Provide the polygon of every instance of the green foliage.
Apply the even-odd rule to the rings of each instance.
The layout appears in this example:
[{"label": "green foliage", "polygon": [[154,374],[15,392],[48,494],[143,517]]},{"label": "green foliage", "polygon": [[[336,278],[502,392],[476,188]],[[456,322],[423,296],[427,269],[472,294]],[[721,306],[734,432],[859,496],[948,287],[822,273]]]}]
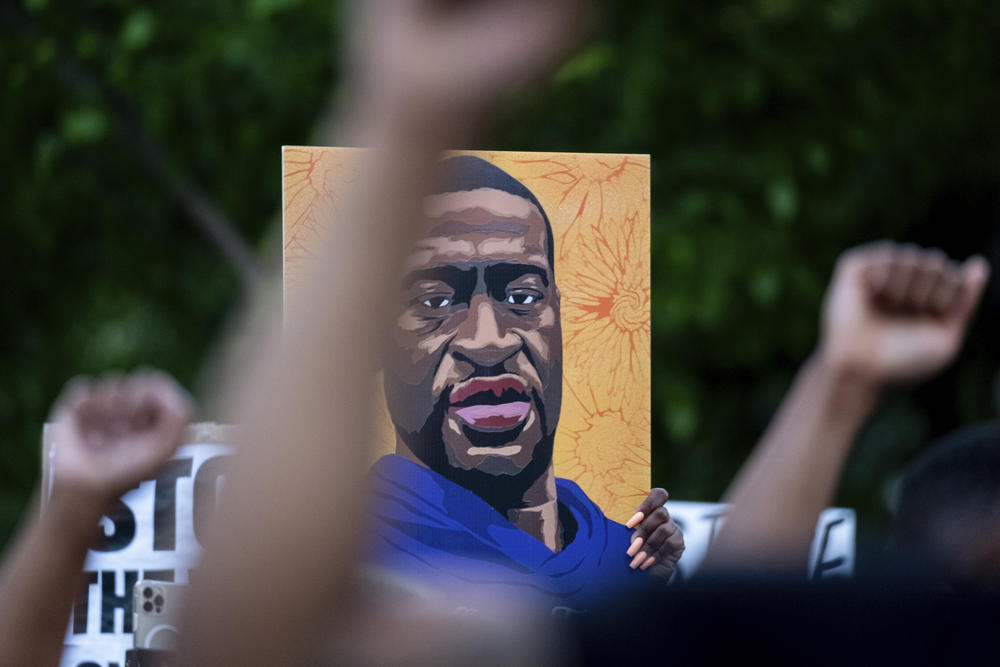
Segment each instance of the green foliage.
[{"label": "green foliage", "polygon": [[[653,207],[654,481],[679,498],[716,500],[760,434],[816,338],[819,305],[834,259],[843,248],[871,239],[892,238],[940,246],[956,258],[980,251],[1000,266],[996,233],[1000,94],[1000,5],[959,0],[771,0],[680,2],[602,0],[590,41],[548,79],[517,97],[487,144],[491,148],[652,153]],[[64,3],[29,0],[0,12],[0,145],[5,219],[0,231],[5,281],[0,338],[0,539],[9,532],[37,476],[39,427],[61,384],[72,374],[145,364],[163,367],[191,386],[225,315],[239,297],[237,276],[216,249],[194,227],[143,155],[127,120],[129,114],[162,149],[169,173],[194,181],[254,244],[271,237],[280,202],[279,145],[309,142],[332,93],[336,34],[332,7],[322,0],[181,1],[155,7],[119,0]],[[892,398],[867,429],[846,473],[839,502],[858,508],[865,526],[880,526],[894,476],[929,438],[967,421],[993,416],[998,296],[993,288],[957,367],[921,389]]]},{"label": "green foliage", "polygon": [[[653,478],[678,498],[716,500],[766,426],[798,367],[815,344],[821,298],[836,256],[850,245],[886,237],[936,246],[959,258],[982,252],[998,267],[997,217],[1000,128],[995,121],[1000,97],[1000,48],[992,35],[1000,23],[1000,7],[989,3],[895,0],[873,3],[858,0],[665,3],[647,0],[627,4],[603,3],[593,42],[562,68],[551,83],[531,91],[506,115],[498,148],[652,153],[653,209]],[[838,502],[859,509],[865,531],[877,533],[886,520],[888,490],[900,469],[929,439],[965,422],[996,415],[991,393],[996,371],[997,293],[993,287],[957,367],[921,389],[891,398],[866,430],[846,472]]]},{"label": "green foliage", "polygon": [[239,284],[231,266],[192,224],[161,177],[145,161],[133,130],[122,121],[130,115],[162,150],[166,171],[197,183],[253,245],[262,238],[280,210],[279,146],[310,141],[311,130],[329,95],[333,68],[332,9],[328,3],[179,1],[157,6],[110,0],[76,3],[33,2],[0,10],[0,84],[5,102],[0,109],[3,219],[0,232],[5,283],[0,308],[5,326],[0,333],[0,386],[0,542],[5,540],[26,504],[39,471],[41,423],[63,383],[76,374],[147,365],[165,368],[190,387],[197,388],[200,369],[222,324],[239,297]]}]

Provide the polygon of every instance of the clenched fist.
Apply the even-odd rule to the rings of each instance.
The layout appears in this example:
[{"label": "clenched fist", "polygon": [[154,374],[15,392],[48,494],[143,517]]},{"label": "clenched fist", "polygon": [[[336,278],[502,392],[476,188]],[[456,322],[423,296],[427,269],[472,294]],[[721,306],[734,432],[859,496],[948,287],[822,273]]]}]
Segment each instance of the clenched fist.
[{"label": "clenched fist", "polygon": [[180,442],[189,419],[190,403],[186,393],[166,374],[155,372],[138,372],[125,376],[107,376],[100,379],[76,378],[69,383],[54,406],[52,418],[58,427],[53,456],[54,485],[110,499],[118,496],[150,476],[173,454]]},{"label": "clenched fist", "polygon": [[584,8],[581,0],[363,0],[351,4],[349,22],[355,26],[349,57],[353,59],[354,70],[369,89],[361,92],[375,97],[380,103],[404,104],[404,112],[412,114],[433,110],[453,116],[458,113],[477,113],[486,108],[511,87],[529,81],[555,62],[577,34]]},{"label": "clenched fist", "polygon": [[974,257],[960,264],[951,261],[940,251],[886,242],[880,242],[855,248],[844,253],[838,262],[824,303],[820,352],[823,359],[839,370],[864,379],[877,386],[923,380],[938,372],[955,357],[988,277],[990,267],[982,257]]}]

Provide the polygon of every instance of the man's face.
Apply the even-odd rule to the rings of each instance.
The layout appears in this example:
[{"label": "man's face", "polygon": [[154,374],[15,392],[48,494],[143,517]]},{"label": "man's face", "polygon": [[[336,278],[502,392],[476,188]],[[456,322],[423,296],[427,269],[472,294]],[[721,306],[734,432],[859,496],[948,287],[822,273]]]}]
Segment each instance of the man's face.
[{"label": "man's face", "polygon": [[386,398],[397,432],[411,451],[432,468],[472,470],[493,475],[517,475],[536,457],[550,456],[551,449],[539,444],[552,441],[560,410],[562,354],[559,295],[548,258],[546,225],[539,209],[524,198],[499,190],[485,188],[430,196],[425,201],[426,230],[405,262],[396,315],[384,362]]}]

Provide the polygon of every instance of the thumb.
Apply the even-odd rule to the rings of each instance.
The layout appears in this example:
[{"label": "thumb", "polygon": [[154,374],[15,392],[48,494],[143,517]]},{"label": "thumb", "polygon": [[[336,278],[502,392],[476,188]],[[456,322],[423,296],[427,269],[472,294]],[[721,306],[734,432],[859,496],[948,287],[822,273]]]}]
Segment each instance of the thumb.
[{"label": "thumb", "polygon": [[981,256],[977,255],[970,258],[962,265],[961,272],[962,284],[952,313],[952,317],[963,323],[969,319],[976,308],[989,277],[990,269],[988,262]]}]

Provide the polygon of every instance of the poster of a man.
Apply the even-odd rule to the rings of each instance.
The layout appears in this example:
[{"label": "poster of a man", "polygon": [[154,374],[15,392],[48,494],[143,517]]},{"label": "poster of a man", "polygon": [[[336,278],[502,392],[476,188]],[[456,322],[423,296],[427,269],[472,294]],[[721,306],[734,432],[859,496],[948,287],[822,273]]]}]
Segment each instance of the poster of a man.
[{"label": "poster of a man", "polygon": [[[418,219],[423,226],[402,268],[396,314],[386,333],[382,362],[384,394],[393,431],[394,451],[375,462],[371,475],[373,500],[368,521],[374,536],[366,557],[371,564],[417,581],[441,584],[473,582],[502,593],[542,592],[563,606],[578,605],[608,587],[621,588],[647,576],[636,568],[668,576],[683,550],[683,537],[662,507],[667,495],[657,488],[642,504],[637,533],[610,518],[575,482],[557,477],[552,458],[563,399],[563,336],[553,228],[542,204],[527,186],[493,163],[472,154],[446,158]],[[649,387],[635,387],[644,397]],[[613,449],[616,443],[595,443]]]}]

